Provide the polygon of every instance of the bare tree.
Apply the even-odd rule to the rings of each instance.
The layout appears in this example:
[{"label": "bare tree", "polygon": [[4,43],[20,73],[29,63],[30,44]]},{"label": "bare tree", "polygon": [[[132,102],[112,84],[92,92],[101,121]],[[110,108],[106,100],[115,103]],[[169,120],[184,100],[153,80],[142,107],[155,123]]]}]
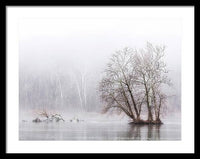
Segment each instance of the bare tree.
[{"label": "bare tree", "polygon": [[[106,77],[102,79],[101,83],[100,84],[100,90],[102,94],[101,96],[104,101],[106,101],[107,104],[105,109],[108,110],[111,108],[115,108],[119,109],[124,112],[135,122],[139,121],[140,117],[142,101],[140,98],[138,98],[140,91],[141,90],[137,89],[137,83],[133,81],[137,79],[137,75],[135,71],[133,66],[132,68],[133,56],[133,50],[129,48],[124,48],[123,50],[119,51],[118,51],[111,57],[110,62],[109,64],[108,62],[107,68],[105,71]],[[137,94],[138,96],[135,95]]]},{"label": "bare tree", "polygon": [[[102,100],[106,102],[105,111],[107,111],[111,108],[116,109],[122,111],[133,120],[134,123],[161,123],[160,116],[160,110],[166,98],[165,94],[162,91],[162,84],[169,84],[169,81],[166,75],[167,74],[166,65],[163,61],[163,59],[165,48],[164,46],[154,46],[148,42],[145,49],[138,50],[134,50],[130,48],[125,48],[122,50],[118,51],[111,57],[110,62],[105,70],[105,75],[100,84],[100,89]],[[142,107],[146,104],[148,120],[146,121],[142,120],[141,117]]]},{"label": "bare tree", "polygon": [[137,71],[142,78],[143,84],[145,89],[146,97],[146,103],[148,110],[148,120],[149,122],[153,122],[153,117],[152,112],[153,110],[155,114],[154,119],[155,117],[154,122],[158,123],[161,122],[160,117],[160,110],[162,107],[166,98],[166,96],[162,91],[162,85],[164,84],[171,85],[171,83],[167,76],[168,70],[166,69],[166,65],[163,58],[164,58],[165,46],[154,46],[150,43],[147,43],[146,49],[140,50],[140,54],[137,54],[138,58],[139,56],[140,62],[135,66],[139,66],[138,70]]}]

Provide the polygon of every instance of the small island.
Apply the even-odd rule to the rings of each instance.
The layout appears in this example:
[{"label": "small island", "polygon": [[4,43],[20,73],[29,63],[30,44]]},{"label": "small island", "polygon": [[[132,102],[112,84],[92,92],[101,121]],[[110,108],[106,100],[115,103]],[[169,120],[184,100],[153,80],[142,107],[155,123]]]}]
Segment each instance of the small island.
[{"label": "small island", "polygon": [[[132,119],[132,124],[163,124],[160,118],[161,109],[165,106],[165,103],[167,96],[162,89],[163,85],[171,86],[170,80],[167,75],[168,71],[165,63],[163,59],[165,51],[165,46],[153,46],[151,43],[147,42],[146,48],[142,49],[133,49],[127,47],[121,50],[116,51],[112,56],[105,70],[103,79],[101,80],[99,89],[101,93],[101,97],[105,104],[104,111],[106,112],[111,109],[115,109],[116,111],[125,113],[128,117]],[[147,116],[147,120],[140,119],[142,114]]]}]

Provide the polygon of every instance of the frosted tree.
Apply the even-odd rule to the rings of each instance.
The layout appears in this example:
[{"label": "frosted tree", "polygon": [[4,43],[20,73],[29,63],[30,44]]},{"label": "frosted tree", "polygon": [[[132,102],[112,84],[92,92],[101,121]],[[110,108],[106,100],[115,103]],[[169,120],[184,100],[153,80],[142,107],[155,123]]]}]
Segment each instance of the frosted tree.
[{"label": "frosted tree", "polygon": [[[101,97],[105,104],[105,112],[110,110],[111,108],[123,112],[132,119],[134,123],[161,123],[160,116],[160,111],[166,99],[166,96],[162,90],[162,84],[171,84],[167,76],[168,71],[166,69],[166,65],[163,60],[165,48],[164,46],[154,46],[148,42],[145,49],[135,50],[129,48],[125,48],[116,52],[117,53],[113,54],[105,70],[105,74],[99,85],[99,89],[101,93]],[[144,114],[146,112],[148,120],[142,120],[141,117],[142,109]],[[145,105],[147,109],[144,108]]]}]

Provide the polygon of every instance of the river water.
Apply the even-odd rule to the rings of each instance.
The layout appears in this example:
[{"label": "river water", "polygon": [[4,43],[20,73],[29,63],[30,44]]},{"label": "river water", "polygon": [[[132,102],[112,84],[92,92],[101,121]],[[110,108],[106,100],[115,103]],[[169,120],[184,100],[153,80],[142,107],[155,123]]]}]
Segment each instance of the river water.
[{"label": "river water", "polygon": [[164,124],[159,126],[157,125],[132,125],[125,122],[117,122],[119,121],[112,122],[108,121],[108,122],[95,121],[91,122],[80,122],[76,123],[70,122],[43,123],[45,122],[39,123],[34,123],[30,121],[26,122],[19,122],[19,139],[22,140],[172,140],[181,140],[181,124],[178,122],[167,122]]}]

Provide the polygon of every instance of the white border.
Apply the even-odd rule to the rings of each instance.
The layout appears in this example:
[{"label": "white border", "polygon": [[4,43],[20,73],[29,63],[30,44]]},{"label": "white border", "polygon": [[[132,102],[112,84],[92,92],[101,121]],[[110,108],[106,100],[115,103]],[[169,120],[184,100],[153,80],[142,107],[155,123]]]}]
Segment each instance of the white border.
[{"label": "white border", "polygon": [[[6,108],[7,112],[7,136],[6,140],[7,142],[6,146],[7,153],[194,153],[194,7],[12,7],[6,7],[7,19],[7,95],[7,104]],[[95,18],[106,17],[116,17],[155,18],[182,18],[182,95],[182,141],[19,141],[18,137],[18,80],[18,20],[22,18],[74,18],[79,17],[85,17]]]}]

